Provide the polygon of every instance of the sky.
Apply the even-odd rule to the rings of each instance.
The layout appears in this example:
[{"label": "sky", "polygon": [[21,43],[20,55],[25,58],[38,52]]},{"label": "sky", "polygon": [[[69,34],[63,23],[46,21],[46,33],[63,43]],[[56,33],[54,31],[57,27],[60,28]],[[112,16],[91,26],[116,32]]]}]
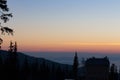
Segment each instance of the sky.
[{"label": "sky", "polygon": [[3,49],[8,49],[9,43],[9,41],[17,41],[18,45],[18,50],[21,51],[50,51],[67,51],[65,52],[72,51],[93,52],[106,52],[110,53],[111,52],[115,52],[119,53],[120,51],[120,9],[119,11],[120,5],[119,6],[120,1],[118,0],[8,0],[8,6],[13,14],[13,16],[8,23],[3,25],[9,26],[14,29],[15,33],[14,32],[14,36],[2,35],[4,42],[2,45]]}]

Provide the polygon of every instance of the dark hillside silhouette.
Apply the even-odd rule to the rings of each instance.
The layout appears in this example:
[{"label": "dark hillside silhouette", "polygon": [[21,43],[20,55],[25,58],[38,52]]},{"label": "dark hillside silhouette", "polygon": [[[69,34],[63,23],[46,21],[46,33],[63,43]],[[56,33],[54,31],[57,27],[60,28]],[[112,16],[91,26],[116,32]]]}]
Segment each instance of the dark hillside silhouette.
[{"label": "dark hillside silhouette", "polygon": [[[17,45],[16,41],[15,43],[10,42],[10,49],[7,51],[2,51],[1,49],[0,58],[0,79],[3,78],[5,79],[3,80],[11,80],[9,79],[16,80],[63,80],[67,79],[82,80],[93,80],[91,79],[98,80],[118,80],[119,78],[119,74],[117,70],[117,68],[115,64],[110,65],[109,59],[107,57],[101,58],[94,58],[96,57],[90,58],[84,61],[84,66],[80,67],[78,66],[79,61],[78,60],[77,53],[75,53],[73,65],[62,64],[55,62],[47,60],[43,58],[37,58],[30,56],[26,55],[22,53],[17,52]],[[84,74],[85,75],[80,75],[80,74]]]},{"label": "dark hillside silhouette", "polygon": [[[1,49],[0,58],[0,68],[1,72],[0,70],[1,76],[0,74],[1,79],[3,76],[5,80],[11,80],[9,79],[16,80],[64,80],[66,78],[70,78],[72,77],[67,74],[71,74],[72,68],[72,66],[70,65],[65,64],[61,64],[51,61],[47,60],[43,58],[37,58],[25,55],[21,53],[16,52],[15,53],[16,49],[15,47],[11,49],[11,47],[10,48],[8,51],[2,51]],[[16,42],[14,45],[12,43],[12,47],[13,46],[17,45],[16,44]],[[69,76],[64,76],[67,75]],[[11,46],[11,42],[10,45]]]}]

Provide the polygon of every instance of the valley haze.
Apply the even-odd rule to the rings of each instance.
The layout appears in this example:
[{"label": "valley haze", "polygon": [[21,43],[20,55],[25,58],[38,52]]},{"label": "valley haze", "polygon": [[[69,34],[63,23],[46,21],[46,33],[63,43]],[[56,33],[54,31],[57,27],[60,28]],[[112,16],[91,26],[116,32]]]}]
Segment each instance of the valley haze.
[{"label": "valley haze", "polygon": [[[22,52],[25,54],[36,57],[40,57],[50,60],[61,63],[68,64],[72,65],[73,64],[73,60],[75,53],[75,52]],[[119,53],[99,53],[85,52],[77,52],[78,53],[79,63],[80,65],[81,63],[81,61],[83,57],[86,61],[87,58],[95,57],[98,58],[102,58],[106,56],[109,58],[111,64],[114,63],[119,67],[120,65],[119,66],[120,58],[119,59],[120,55]]]}]

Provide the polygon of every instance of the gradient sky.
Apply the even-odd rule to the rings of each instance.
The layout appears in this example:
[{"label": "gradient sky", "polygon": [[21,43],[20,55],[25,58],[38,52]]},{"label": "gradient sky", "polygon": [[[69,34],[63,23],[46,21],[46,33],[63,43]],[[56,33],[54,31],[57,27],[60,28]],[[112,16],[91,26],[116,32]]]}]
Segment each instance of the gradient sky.
[{"label": "gradient sky", "polygon": [[10,9],[10,12],[12,12],[14,16],[6,25],[10,26],[11,27],[15,30],[15,33],[13,37],[9,36],[2,36],[5,40],[2,48],[6,48],[9,44],[10,39],[11,40],[19,42],[18,43],[19,52],[20,51],[81,51],[106,52],[120,52],[120,0],[8,0],[8,5]]}]

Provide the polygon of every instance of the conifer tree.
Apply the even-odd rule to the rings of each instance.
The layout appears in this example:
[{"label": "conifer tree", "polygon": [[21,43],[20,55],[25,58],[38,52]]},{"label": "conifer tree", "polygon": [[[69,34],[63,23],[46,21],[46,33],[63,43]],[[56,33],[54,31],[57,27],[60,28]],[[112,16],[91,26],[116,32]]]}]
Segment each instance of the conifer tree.
[{"label": "conifer tree", "polygon": [[29,74],[30,71],[28,61],[27,57],[25,55],[25,58],[22,69],[22,75],[23,73],[22,77],[23,79],[21,80],[27,80],[30,73]]},{"label": "conifer tree", "polygon": [[15,42],[14,49],[14,53],[17,53],[17,42]]},{"label": "conifer tree", "polygon": [[109,80],[117,80],[118,78],[117,66],[114,64],[112,64],[110,68],[110,73]]},{"label": "conifer tree", "polygon": [[50,70],[50,74],[51,80],[55,80],[56,72],[55,64],[52,64],[52,68]]},{"label": "conifer tree", "polygon": [[73,76],[75,80],[78,80],[78,65],[79,65],[78,61],[77,52],[75,52],[74,60],[73,65]]},{"label": "conifer tree", "polygon": [[39,68],[38,59],[36,58],[34,63],[32,65],[32,76],[33,80],[37,80],[39,77],[39,70],[40,72]]},{"label": "conifer tree", "polygon": [[58,68],[56,70],[56,80],[64,80],[64,73],[59,65]]},{"label": "conifer tree", "polygon": [[13,51],[13,46],[14,48],[13,43],[11,40],[10,43],[9,50],[8,50],[11,54]]},{"label": "conifer tree", "polygon": [[8,73],[9,79],[16,80],[18,76],[18,63],[17,52],[15,50],[16,43],[15,42],[15,46],[11,40],[8,52],[8,56],[6,62],[7,60],[6,64],[7,64],[6,68],[8,69],[8,72],[9,74]]},{"label": "conifer tree", "polygon": [[43,80],[47,80],[48,78],[48,76],[49,70],[45,60],[44,59],[41,65],[41,71],[42,75],[41,73],[41,79]]},{"label": "conifer tree", "polygon": [[0,78],[3,79],[5,75],[4,76],[4,71],[3,68],[4,70],[3,66],[4,68],[3,63],[3,59],[1,55],[0,56]]}]

